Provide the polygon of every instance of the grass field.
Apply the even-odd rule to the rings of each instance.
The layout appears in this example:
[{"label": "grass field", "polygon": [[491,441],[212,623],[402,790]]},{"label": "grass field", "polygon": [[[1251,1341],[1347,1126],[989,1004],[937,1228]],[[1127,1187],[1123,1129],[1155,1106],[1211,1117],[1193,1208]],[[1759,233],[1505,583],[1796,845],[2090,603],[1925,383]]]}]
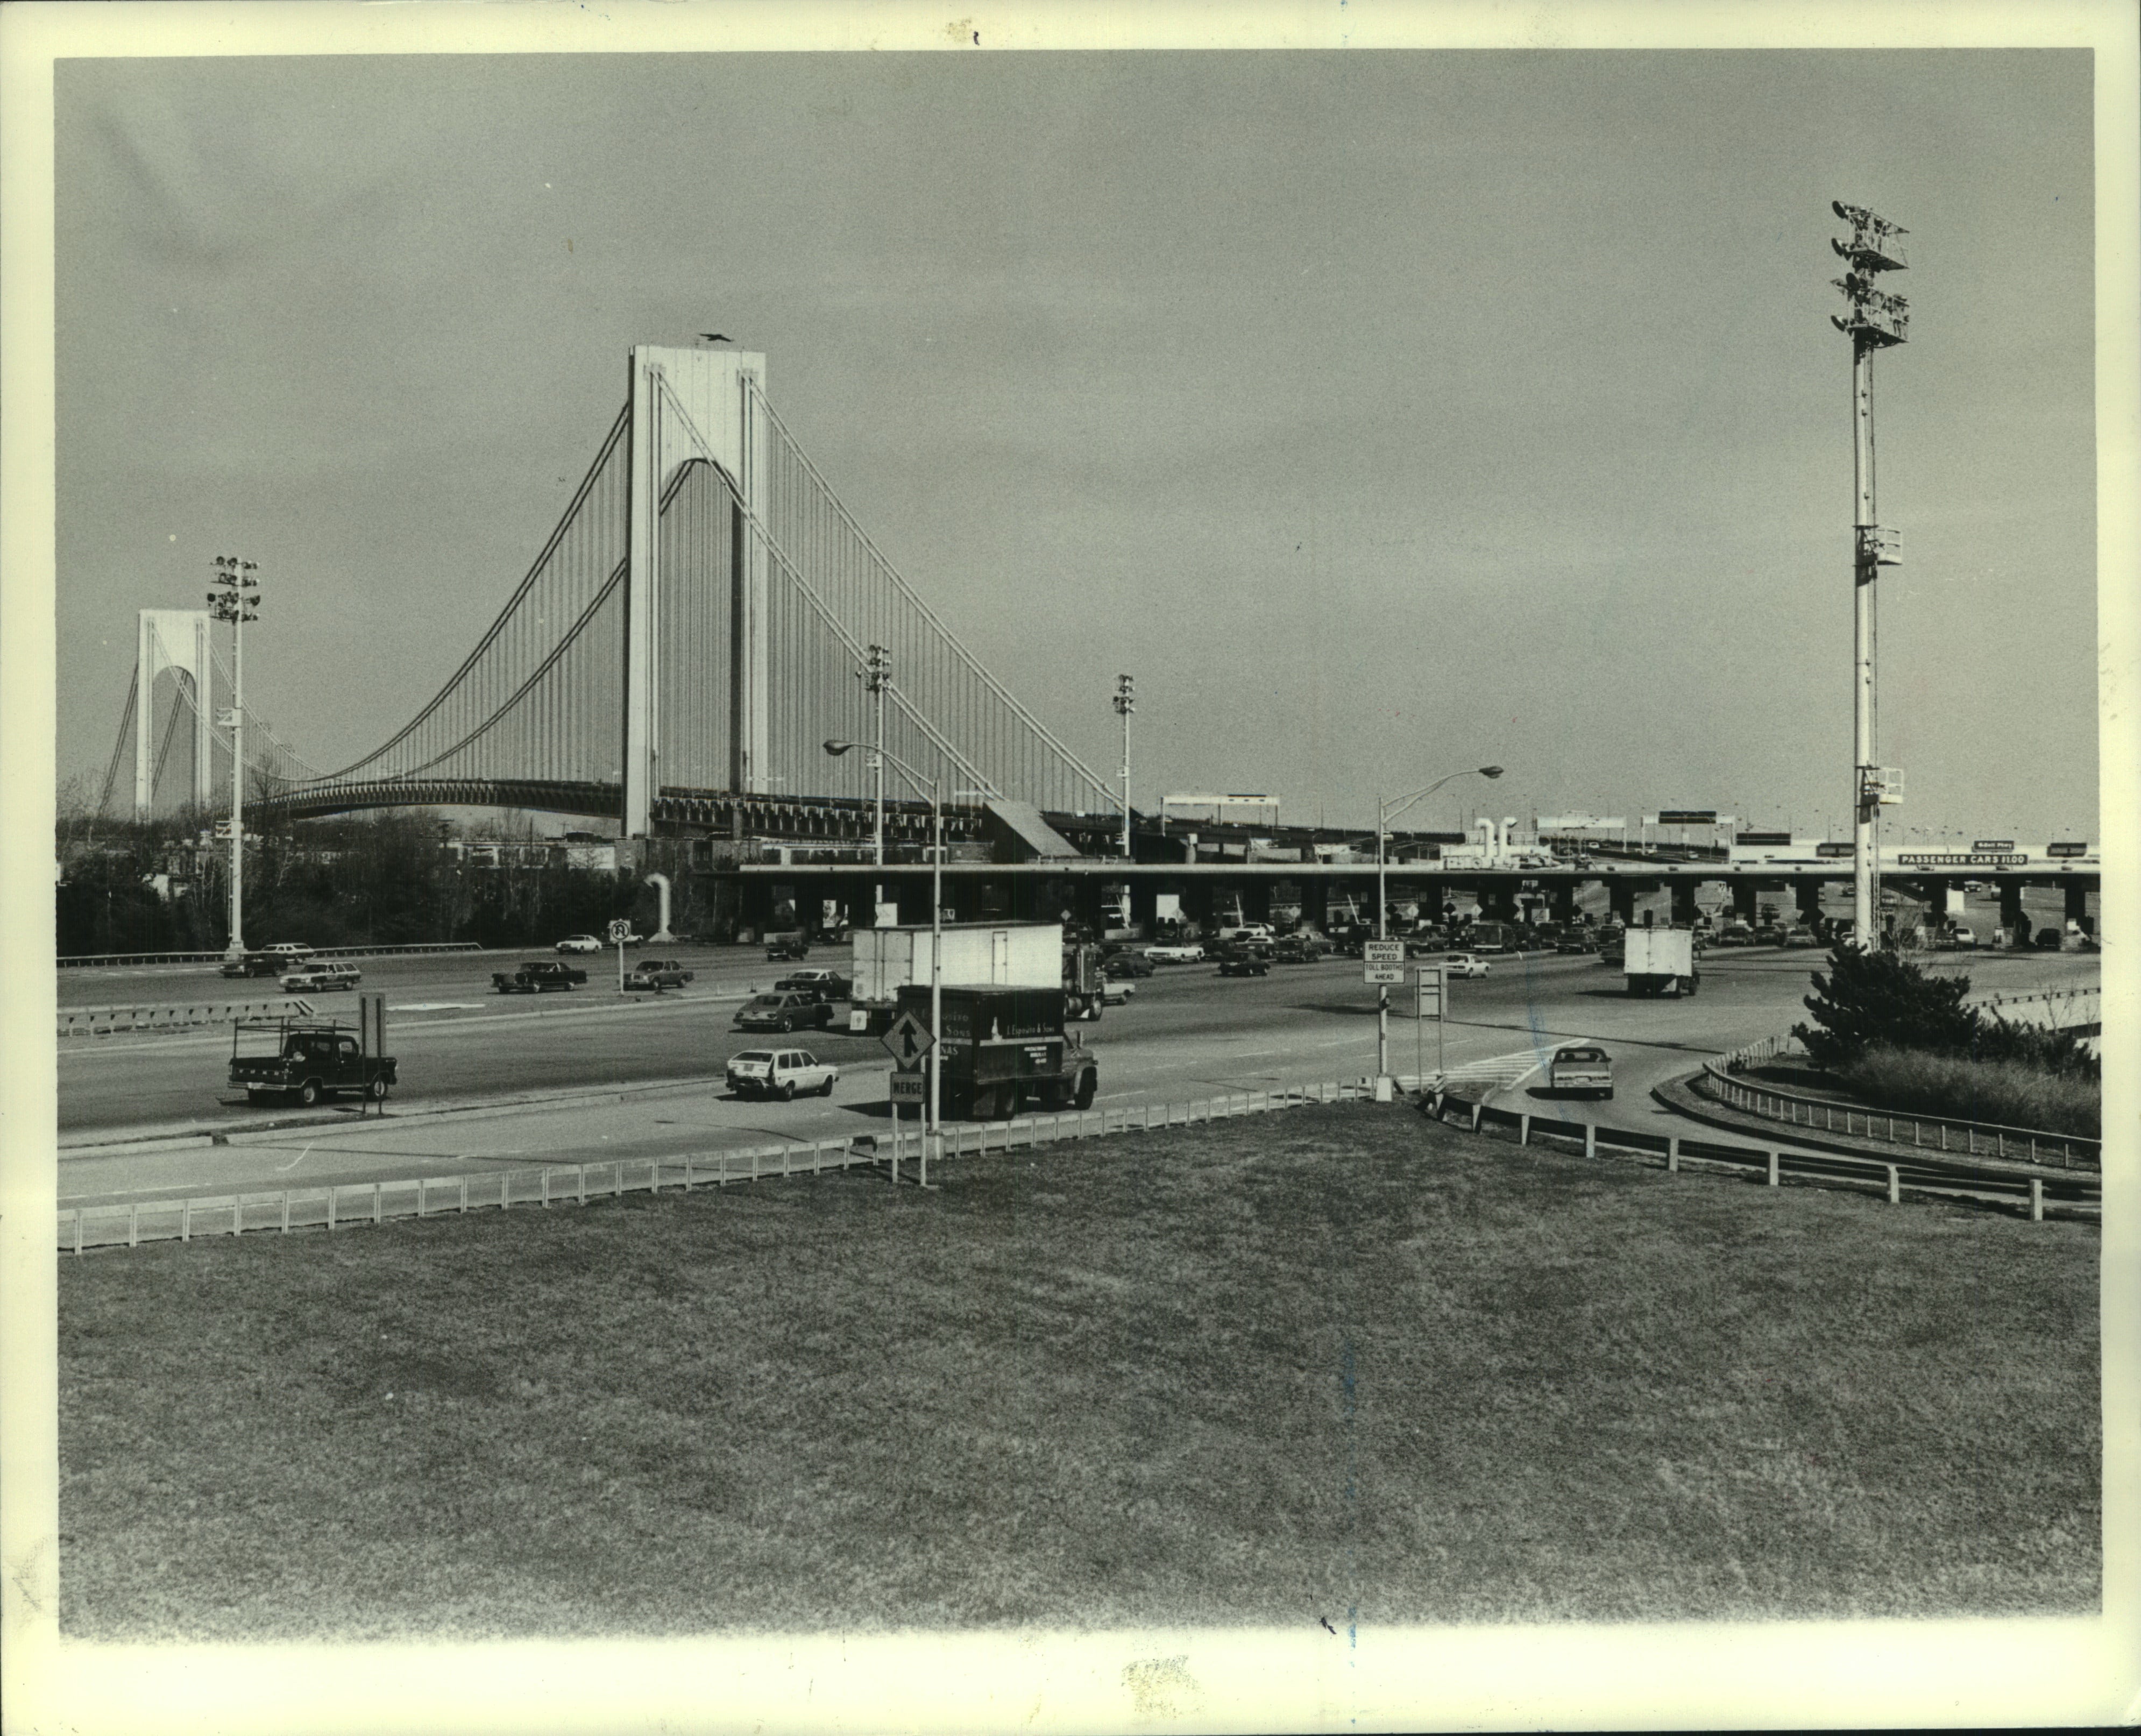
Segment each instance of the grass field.
[{"label": "grass field", "polygon": [[2094,1610],[2098,1570],[2097,1232],[1948,1206],[1748,1184],[1475,1141],[1401,1106],[1353,1104],[951,1164],[930,1196],[855,1175],[281,1237],[264,1235],[62,1259],[60,1272],[62,1629],[107,1639],[478,1636],[787,1629],[1906,1616]]}]

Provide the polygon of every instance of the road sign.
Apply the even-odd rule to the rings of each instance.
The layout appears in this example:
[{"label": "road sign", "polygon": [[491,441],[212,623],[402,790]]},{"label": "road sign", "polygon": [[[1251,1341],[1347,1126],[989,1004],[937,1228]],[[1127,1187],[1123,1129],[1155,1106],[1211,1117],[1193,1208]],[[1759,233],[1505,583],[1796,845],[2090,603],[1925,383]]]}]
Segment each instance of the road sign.
[{"label": "road sign", "polygon": [[2013,839],[1979,839],[1973,842],[1971,850],[1981,853],[2011,853],[2016,848]]},{"label": "road sign", "polygon": [[627,941],[632,932],[629,922],[623,919],[613,919],[608,924],[607,932],[608,938],[612,943],[622,945]]},{"label": "road sign", "polygon": [[218,839],[229,840],[234,834],[234,822],[228,819],[219,819],[215,822],[214,830],[214,835]]},{"label": "road sign", "polygon": [[1399,984],[1403,982],[1405,972],[1401,965],[1374,965],[1366,966],[1363,980],[1369,984]]},{"label": "road sign", "polygon": [[926,1101],[926,1075],[920,1071],[897,1069],[890,1075],[890,1101],[895,1104],[919,1104]]},{"label": "road sign", "polygon": [[1650,824],[1674,826],[1691,825],[1710,825],[1718,822],[1720,816],[1714,810],[1661,809]]},{"label": "road sign", "polygon": [[881,1040],[883,1046],[902,1068],[917,1068],[935,1044],[934,1035],[912,1012],[901,1014]]},{"label": "road sign", "polygon": [[1818,858],[1848,858],[1853,854],[1854,848],[1852,843],[1838,842],[1822,842],[1816,844],[1815,853]]},{"label": "road sign", "polygon": [[2046,853],[2050,858],[2085,858],[2089,853],[2089,843],[2084,841],[2050,842],[2047,846]]},{"label": "road sign", "polygon": [[1385,940],[1370,940],[1363,943],[1363,958],[1365,962],[1371,965],[1402,964],[1405,957],[1405,942],[1401,941]]},{"label": "road sign", "polygon": [[1417,1018],[1439,1020],[1443,1016],[1445,986],[1445,973],[1441,966],[1421,966],[1417,969],[1415,1015]]}]

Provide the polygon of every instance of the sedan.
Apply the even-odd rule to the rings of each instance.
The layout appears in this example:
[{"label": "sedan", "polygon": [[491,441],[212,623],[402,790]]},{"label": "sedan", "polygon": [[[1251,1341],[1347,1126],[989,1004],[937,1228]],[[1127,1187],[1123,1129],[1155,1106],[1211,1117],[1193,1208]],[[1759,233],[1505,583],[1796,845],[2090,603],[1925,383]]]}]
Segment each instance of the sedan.
[{"label": "sedan", "polygon": [[1594,1045],[1567,1045],[1556,1050],[1548,1067],[1548,1086],[1554,1093],[1584,1093],[1611,1099],[1614,1094],[1612,1065],[1607,1051]]},{"label": "sedan", "polygon": [[829,1098],[839,1077],[837,1067],[819,1060],[810,1051],[800,1050],[746,1050],[731,1057],[726,1069],[726,1084],[740,1097],[771,1097],[782,1101],[812,1093]]},{"label": "sedan", "polygon": [[560,954],[588,954],[601,952],[603,943],[592,935],[579,934],[568,937],[555,943],[554,951]]},{"label": "sedan", "polygon": [[1469,979],[1485,976],[1490,973],[1491,966],[1487,961],[1470,953],[1452,953],[1446,956],[1443,962],[1443,968],[1449,976]]},{"label": "sedan", "polygon": [[778,980],[774,986],[776,992],[792,991],[810,993],[826,1001],[845,1001],[851,997],[853,984],[850,979],[831,969],[813,968],[790,973]]},{"label": "sedan", "polygon": [[1265,955],[1258,951],[1244,949],[1223,956],[1218,974],[1226,976],[1266,976],[1268,973],[1268,961]]},{"label": "sedan", "polygon": [[833,1020],[830,1004],[810,993],[792,991],[761,994],[747,1001],[736,1015],[735,1028],[741,1030],[769,1030],[786,1033],[800,1027],[829,1028]]},{"label": "sedan", "polygon": [[1105,1006],[1125,1006],[1135,992],[1134,986],[1129,981],[1115,978],[1104,978],[1101,986],[1101,1005]]},{"label": "sedan", "polygon": [[285,993],[303,993],[337,990],[354,991],[362,976],[357,966],[333,961],[317,961],[288,969],[278,977],[278,985]]},{"label": "sedan", "polygon": [[694,973],[677,961],[649,959],[635,964],[623,986],[627,991],[642,990],[661,991],[670,988],[680,988],[693,979]]},{"label": "sedan", "polygon": [[1114,955],[1103,962],[1102,971],[1105,976],[1112,979],[1149,977],[1154,974],[1154,967],[1150,960],[1139,954],[1125,952]]}]

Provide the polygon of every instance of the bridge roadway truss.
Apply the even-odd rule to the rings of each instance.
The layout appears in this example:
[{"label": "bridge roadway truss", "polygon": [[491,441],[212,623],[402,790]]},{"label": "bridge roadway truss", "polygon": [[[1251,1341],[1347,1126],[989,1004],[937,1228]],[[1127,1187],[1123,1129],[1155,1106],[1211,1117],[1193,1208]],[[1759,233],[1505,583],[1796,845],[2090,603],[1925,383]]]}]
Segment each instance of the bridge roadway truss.
[{"label": "bridge roadway truss", "polygon": [[627,837],[724,824],[807,837],[849,822],[872,789],[867,755],[827,757],[825,739],[873,740],[872,698],[861,676],[873,645],[890,654],[883,745],[944,796],[947,829],[962,836],[974,823],[952,809],[1001,798],[1063,814],[1119,814],[1113,791],[980,664],[890,564],[844,507],[764,396],[765,357],[734,350],[640,346],[632,350],[627,401],[549,539],[486,632],[429,701],[377,748],[331,772],[274,778],[275,794],[248,810],[293,818],[381,807],[475,802],[618,818]]}]

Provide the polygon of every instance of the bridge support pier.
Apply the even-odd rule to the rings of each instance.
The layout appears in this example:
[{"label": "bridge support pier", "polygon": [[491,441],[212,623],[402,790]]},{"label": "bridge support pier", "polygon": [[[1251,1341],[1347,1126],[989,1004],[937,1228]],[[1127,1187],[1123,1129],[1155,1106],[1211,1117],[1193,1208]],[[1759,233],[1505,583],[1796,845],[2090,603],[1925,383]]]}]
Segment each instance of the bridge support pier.
[{"label": "bridge support pier", "polygon": [[1564,880],[1555,883],[1549,893],[1550,917],[1556,925],[1569,925],[1576,921],[1576,888],[1573,883]]},{"label": "bridge support pier", "polygon": [[1759,912],[1759,887],[1755,881],[1744,879],[1733,882],[1731,888],[1731,901],[1734,917],[1751,924],[1756,921]]},{"label": "bridge support pier", "polygon": [[2000,909],[2000,927],[2010,932],[2029,933],[2028,921],[2023,907],[2021,883],[2012,880],[2001,880],[1999,888]]},{"label": "bridge support pier", "polygon": [[1633,883],[1624,879],[1616,878],[1607,882],[1608,902],[1611,917],[1626,927],[1634,927],[1636,888]]},{"label": "bridge support pier", "polygon": [[1504,882],[1497,882],[1484,888],[1480,895],[1484,913],[1488,919],[1508,922],[1517,920],[1517,894],[1514,888]]},{"label": "bridge support pier", "polygon": [[1799,918],[1811,927],[1822,918],[1821,884],[1819,881],[1800,880],[1794,883],[1794,898]]},{"label": "bridge support pier", "polygon": [[2094,933],[2095,925],[2088,911],[2088,897],[2086,886],[2079,883],[2068,883],[2063,888],[2065,918],[2077,924],[2084,933]]},{"label": "bridge support pier", "polygon": [[1675,880],[1670,886],[1671,920],[1675,925],[1691,927],[1697,913],[1697,883],[1691,881]]}]

